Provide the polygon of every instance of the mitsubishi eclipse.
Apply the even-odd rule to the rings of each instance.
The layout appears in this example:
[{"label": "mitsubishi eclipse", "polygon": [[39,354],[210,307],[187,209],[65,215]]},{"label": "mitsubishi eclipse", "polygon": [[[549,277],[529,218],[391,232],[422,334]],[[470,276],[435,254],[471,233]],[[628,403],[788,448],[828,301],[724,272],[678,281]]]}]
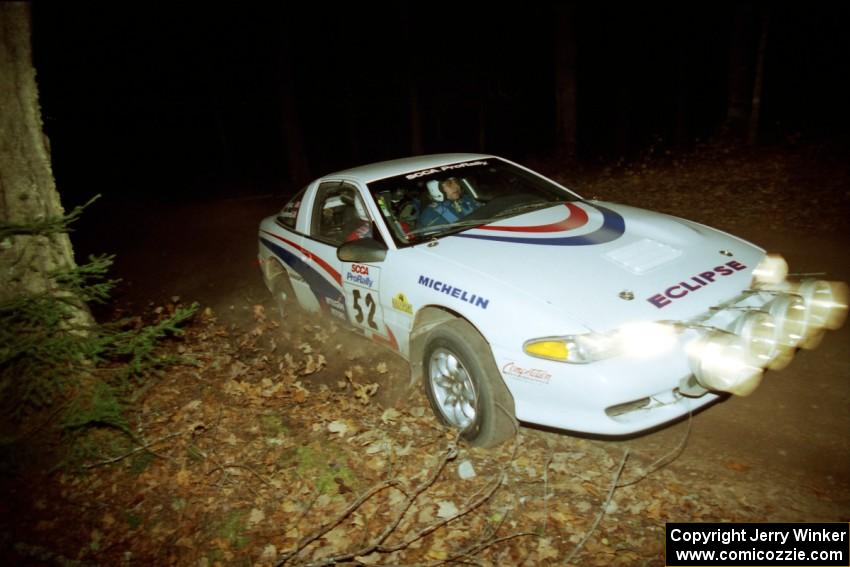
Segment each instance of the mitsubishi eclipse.
[{"label": "mitsubishi eclipse", "polygon": [[746,241],[701,224],[624,205],[586,199],[531,170],[492,155],[442,154],[382,162],[334,173],[315,180],[259,226],[259,259],[265,281],[284,317],[295,307],[339,319],[371,340],[391,348],[411,364],[410,386],[420,382],[436,416],[476,446],[493,446],[513,436],[515,420],[574,431],[608,435],[630,434],[668,422],[730,394],[747,395],[758,386],[765,371],[786,367],[798,348],[815,348],[825,331],[842,326],[847,314],[847,286],[841,282],[788,279],[786,261]]}]

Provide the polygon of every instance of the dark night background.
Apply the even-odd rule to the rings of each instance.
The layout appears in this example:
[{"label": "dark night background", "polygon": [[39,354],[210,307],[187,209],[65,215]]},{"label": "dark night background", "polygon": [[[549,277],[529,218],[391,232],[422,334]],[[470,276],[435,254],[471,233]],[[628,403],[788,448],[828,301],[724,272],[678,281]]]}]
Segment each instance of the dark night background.
[{"label": "dark night background", "polygon": [[[55,176],[67,207],[99,192],[117,198],[217,197],[290,192],[309,178],[357,164],[411,155],[412,85],[418,93],[424,153],[483,150],[528,163],[556,157],[555,46],[559,32],[555,5],[546,2],[509,6],[420,3],[389,5],[379,10],[360,4],[210,5],[37,3],[33,5],[34,53],[46,130],[52,143]],[[745,24],[745,46],[753,69],[762,13],[770,10],[760,140],[764,145],[816,141],[846,147],[850,92],[850,46],[847,4],[743,5],[716,3],[626,5],[599,3],[575,6],[578,164],[593,166],[659,149],[690,150],[697,141],[718,137],[727,112],[730,48],[736,14]]]},{"label": "dark night background", "polygon": [[[482,151],[502,155],[550,175],[590,197],[679,216],[718,228],[785,256],[793,272],[850,283],[850,3],[526,3],[512,5],[406,2],[375,8],[369,3],[89,3],[31,2],[34,65],[59,194],[66,211],[102,194],[72,227],[71,239],[78,264],[89,254],[115,254],[110,276],[120,279],[108,303],[92,306],[97,319],[140,325],[197,301],[202,309],[181,340],[166,343],[164,352],[191,362],[134,381],[126,413],[135,450],[99,434],[78,451],[69,434],[38,449],[47,421],[5,439],[38,467],[0,470],[6,497],[0,503],[0,555],[7,564],[225,564],[258,564],[305,539],[347,502],[392,477],[414,488],[443,450],[445,431],[402,405],[395,420],[383,409],[409,380],[408,364],[385,349],[313,318],[280,317],[257,262],[257,226],[309,180],[342,168],[419,153]],[[433,536],[440,550],[491,534],[505,540],[479,559],[493,563],[656,564],[662,561],[664,522],[801,522],[850,520],[850,326],[846,325],[780,372],[770,371],[753,396],[731,398],[691,418],[627,439],[577,439],[570,433],[522,427],[520,442],[488,457],[472,452],[478,479],[458,481],[449,462],[429,498],[401,511],[391,542],[404,540],[444,503],[472,502],[496,476],[494,500]],[[564,145],[558,122],[565,45],[575,48],[576,147]],[[400,507],[383,487],[374,507],[340,524],[355,546]],[[767,24],[758,144],[748,143],[747,118],[765,17]],[[583,533],[588,544],[574,562],[566,559]],[[381,380],[375,404],[356,399]],[[421,540],[409,557],[418,562],[430,543]],[[329,427],[337,419],[351,427],[348,438]],[[494,270],[517,270],[493,252]],[[427,401],[415,395],[410,407],[424,410]],[[75,471],[48,466],[59,458]],[[730,108],[744,112],[737,122],[729,119]]]}]

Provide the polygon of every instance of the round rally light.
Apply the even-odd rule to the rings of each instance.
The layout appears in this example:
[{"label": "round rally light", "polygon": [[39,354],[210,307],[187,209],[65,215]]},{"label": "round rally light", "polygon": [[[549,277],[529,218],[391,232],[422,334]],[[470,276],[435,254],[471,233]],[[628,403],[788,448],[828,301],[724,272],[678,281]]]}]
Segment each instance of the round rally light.
[{"label": "round rally light", "polygon": [[788,365],[793,357],[793,350],[778,342],[776,324],[774,318],[768,313],[761,311],[749,311],[738,319],[734,331],[744,340],[752,361],[757,366],[778,370]]},{"label": "round rally light", "polygon": [[811,279],[802,281],[796,289],[796,293],[802,297],[809,311],[810,323],[812,327],[835,330],[841,327],[847,318],[848,308],[848,287],[846,283]]},{"label": "round rally light", "polygon": [[779,294],[769,306],[769,312],[775,319],[777,333],[776,338],[779,343],[793,349],[806,339],[809,329],[807,311],[805,303],[799,295]]},{"label": "round rally light", "polygon": [[775,254],[767,254],[756,267],[753,272],[753,277],[755,282],[763,284],[778,284],[785,280],[788,273],[788,265],[785,259],[781,255]]},{"label": "round rally light", "polygon": [[763,376],[763,368],[754,363],[746,341],[738,335],[717,330],[713,330],[706,333],[689,345],[688,352],[691,370],[699,383],[709,390],[724,391],[743,396],[750,394],[760,383]]}]

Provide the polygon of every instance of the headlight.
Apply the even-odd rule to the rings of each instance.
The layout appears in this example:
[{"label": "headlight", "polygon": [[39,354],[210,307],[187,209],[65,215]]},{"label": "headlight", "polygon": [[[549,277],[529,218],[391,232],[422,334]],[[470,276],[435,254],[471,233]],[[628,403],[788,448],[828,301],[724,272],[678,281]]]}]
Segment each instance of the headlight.
[{"label": "headlight", "polygon": [[621,352],[625,355],[638,358],[658,355],[673,349],[677,342],[677,335],[675,327],[667,324],[652,322],[638,322],[636,323],[628,323],[622,326],[617,333],[617,338]]},{"label": "headlight", "polygon": [[569,344],[566,337],[562,338],[541,339],[533,341],[527,341],[524,345],[524,350],[527,354],[541,358],[559,361],[568,361],[573,350],[569,348]]},{"label": "headlight", "polygon": [[606,358],[616,354],[616,344],[611,334],[586,333],[588,334],[570,335],[559,337],[551,337],[529,340],[523,346],[524,351],[531,356],[563,362],[583,364]]},{"label": "headlight", "polygon": [[753,357],[745,340],[741,337],[731,333],[715,330],[706,333],[688,346],[688,352],[691,369],[698,382],[709,390],[724,391],[743,396],[748,395],[760,384],[763,374],[763,369],[753,361]]},{"label": "headlight", "polygon": [[785,280],[788,273],[788,265],[785,259],[781,255],[775,254],[767,254],[756,267],[753,272],[753,283],[764,284],[778,284]]},{"label": "headlight", "polygon": [[661,323],[649,322],[627,323],[618,330],[606,333],[591,333],[534,339],[526,342],[523,347],[525,352],[531,356],[564,362],[582,364],[597,361],[617,355],[624,355],[634,357],[645,357],[657,355],[670,350],[676,343],[676,332],[673,326]]}]

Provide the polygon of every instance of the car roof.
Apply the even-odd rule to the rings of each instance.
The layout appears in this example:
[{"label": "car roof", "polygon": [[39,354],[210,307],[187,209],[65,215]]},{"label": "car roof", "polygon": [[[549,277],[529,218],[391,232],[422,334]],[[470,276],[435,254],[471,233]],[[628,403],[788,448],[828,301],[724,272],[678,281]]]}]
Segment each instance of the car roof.
[{"label": "car roof", "polygon": [[394,176],[457,162],[486,158],[496,158],[491,155],[467,153],[444,153],[418,156],[378,162],[336,172],[323,176],[323,178],[344,177],[356,179],[361,182],[366,183]]}]

